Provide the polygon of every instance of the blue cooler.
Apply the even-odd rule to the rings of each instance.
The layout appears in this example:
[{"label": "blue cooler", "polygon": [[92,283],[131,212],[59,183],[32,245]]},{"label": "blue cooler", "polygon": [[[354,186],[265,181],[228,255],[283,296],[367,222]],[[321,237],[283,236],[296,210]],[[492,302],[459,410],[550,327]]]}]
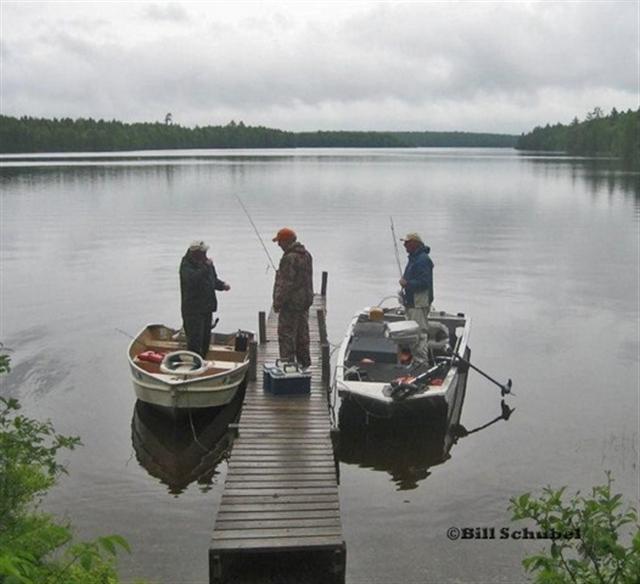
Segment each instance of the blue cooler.
[{"label": "blue cooler", "polygon": [[279,360],[274,363],[265,363],[263,366],[263,387],[265,391],[275,395],[309,395],[311,387],[311,372],[302,371],[297,363],[281,363]]}]

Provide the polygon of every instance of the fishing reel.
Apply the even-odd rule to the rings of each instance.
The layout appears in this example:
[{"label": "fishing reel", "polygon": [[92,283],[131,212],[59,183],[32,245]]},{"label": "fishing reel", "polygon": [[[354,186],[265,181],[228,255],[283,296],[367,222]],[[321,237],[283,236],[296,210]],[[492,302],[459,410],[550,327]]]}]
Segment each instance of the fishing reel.
[{"label": "fishing reel", "polygon": [[404,381],[395,380],[383,388],[383,394],[388,397],[390,397],[395,400],[402,400],[419,391],[422,388],[415,383]]}]

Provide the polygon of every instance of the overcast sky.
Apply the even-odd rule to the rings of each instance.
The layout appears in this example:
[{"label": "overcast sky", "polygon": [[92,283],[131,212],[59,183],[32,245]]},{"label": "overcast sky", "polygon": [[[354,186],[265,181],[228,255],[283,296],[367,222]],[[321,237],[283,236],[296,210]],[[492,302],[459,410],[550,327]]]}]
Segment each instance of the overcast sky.
[{"label": "overcast sky", "polygon": [[175,122],[188,126],[225,124],[230,120],[291,130],[342,129],[369,130],[453,130],[519,133],[547,123],[569,122],[598,106],[608,113],[615,106],[618,110],[640,107],[640,1],[512,2],[347,2],[9,2],[1,0],[1,110],[4,115],[50,117],[87,117],[133,121],[158,121],[171,111]]}]

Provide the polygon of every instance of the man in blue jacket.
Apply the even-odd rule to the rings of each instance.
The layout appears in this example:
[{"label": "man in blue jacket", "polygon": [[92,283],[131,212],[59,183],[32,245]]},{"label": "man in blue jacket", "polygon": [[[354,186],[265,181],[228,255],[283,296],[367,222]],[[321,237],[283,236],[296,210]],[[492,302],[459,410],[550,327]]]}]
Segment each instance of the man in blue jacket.
[{"label": "man in blue jacket", "polygon": [[425,363],[428,359],[427,338],[428,316],[434,296],[433,289],[433,270],[434,264],[429,256],[430,248],[424,244],[420,236],[416,233],[409,233],[402,240],[408,255],[408,261],[402,277],[399,281],[403,291],[406,314],[406,318],[418,323],[423,335],[420,344],[415,350],[415,357]]},{"label": "man in blue jacket", "polygon": [[211,339],[212,315],[217,309],[216,290],[223,291],[230,291],[230,286],[225,282],[219,279],[212,261],[207,255],[208,245],[201,241],[193,241],[189,247],[185,255],[182,259],[179,272],[181,289],[181,311],[188,350],[197,353],[206,359]]}]

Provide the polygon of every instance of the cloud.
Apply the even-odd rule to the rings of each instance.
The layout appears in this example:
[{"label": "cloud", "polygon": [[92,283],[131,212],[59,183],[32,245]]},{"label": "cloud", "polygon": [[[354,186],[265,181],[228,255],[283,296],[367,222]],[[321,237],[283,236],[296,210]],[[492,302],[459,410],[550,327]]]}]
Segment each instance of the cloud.
[{"label": "cloud", "polygon": [[153,3],[145,5],[142,12],[144,17],[154,21],[168,21],[173,23],[177,22],[181,22],[185,23],[190,21],[189,15],[186,9],[181,5],[174,2],[172,3],[161,4]]},{"label": "cloud", "polygon": [[171,110],[176,121],[187,125],[225,123],[230,119],[291,129],[445,129],[520,132],[539,124],[580,117],[597,105],[605,109],[638,107],[637,47],[638,43],[637,7],[632,3],[375,3],[332,19],[302,14],[282,6],[232,18],[215,9],[197,13],[204,5],[150,4],[125,18],[116,13],[97,15],[91,32],[76,26],[77,14],[50,21],[48,29],[15,29],[3,39],[2,104],[4,113],[54,116],[84,116],[155,121]]}]

